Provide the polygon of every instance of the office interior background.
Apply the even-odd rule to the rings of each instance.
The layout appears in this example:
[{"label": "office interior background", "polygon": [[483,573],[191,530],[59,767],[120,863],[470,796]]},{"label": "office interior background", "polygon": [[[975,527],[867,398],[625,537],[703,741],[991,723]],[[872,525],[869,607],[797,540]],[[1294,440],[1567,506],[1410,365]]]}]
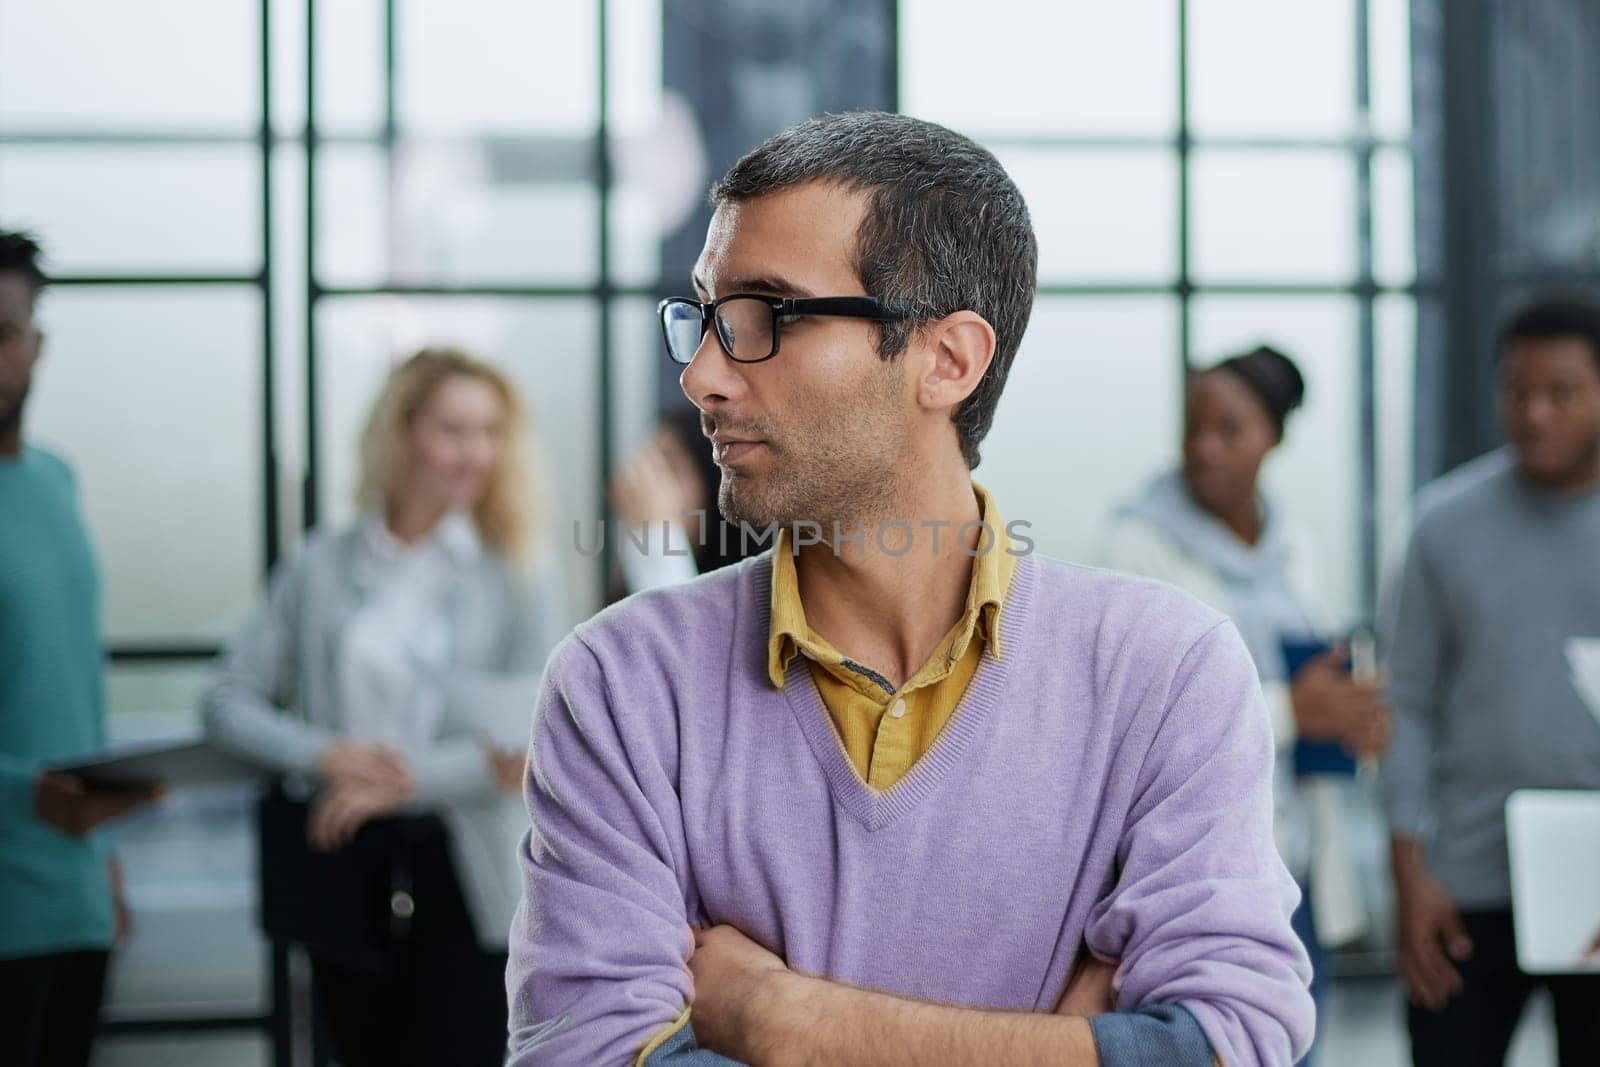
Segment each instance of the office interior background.
[{"label": "office interior background", "polygon": [[[683,293],[709,217],[704,189],[742,150],[797,119],[827,111],[885,107],[948,124],[992,148],[1025,192],[1040,240],[1039,300],[977,474],[1050,557],[1087,560],[1109,509],[1177,457],[1184,370],[1264,341],[1289,351],[1307,373],[1309,402],[1266,475],[1271,492],[1320,536],[1333,608],[1348,625],[1372,620],[1418,484],[1497,442],[1487,357],[1493,320],[1537,284],[1600,282],[1600,10],[1586,0],[1124,0],[1115,4],[1026,0],[334,0],[0,0],[0,225],[39,234],[56,283],[41,307],[48,352],[36,379],[27,432],[74,464],[103,574],[111,727],[118,739],[192,732],[210,659],[256,604],[265,573],[315,525],[350,521],[358,424],[388,367],[425,343],[456,343],[505,367],[530,401],[574,623],[603,604],[609,560],[577,551],[573,533],[608,515],[604,478],[667,415],[686,410],[652,313],[659,297]],[[137,930],[116,963],[102,1063],[272,1063],[271,1025],[295,990],[295,960],[275,989],[272,955],[254,930],[255,858],[246,797],[232,790],[188,790],[129,822],[120,834]],[[1383,920],[1339,961],[1346,986],[1324,1063],[1402,1062],[1401,1009]],[[1374,912],[1388,909],[1376,805],[1355,814]],[[1550,1062],[1537,1008],[1516,1048],[1522,1063]]]}]

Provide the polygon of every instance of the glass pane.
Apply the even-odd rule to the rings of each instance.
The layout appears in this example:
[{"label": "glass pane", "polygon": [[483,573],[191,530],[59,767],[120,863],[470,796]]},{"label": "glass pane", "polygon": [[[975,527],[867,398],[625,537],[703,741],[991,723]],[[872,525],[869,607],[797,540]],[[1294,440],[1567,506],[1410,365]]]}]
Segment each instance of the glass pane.
[{"label": "glass pane", "polygon": [[358,435],[389,368],[426,345],[454,345],[505,368],[529,410],[541,457],[536,463],[548,488],[546,513],[538,520],[564,564],[572,619],[586,618],[597,606],[598,560],[574,549],[574,527],[581,524],[584,546],[594,545],[594,526],[601,515],[598,470],[598,356],[594,305],[585,301],[442,298],[354,297],[331,300],[319,308],[320,487],[323,524],[344,524],[354,520]]},{"label": "glass pane", "polygon": [[1411,81],[1410,0],[1367,0],[1369,15],[1369,54],[1371,118],[1374,132],[1378,137],[1399,139],[1409,137],[1412,128]]},{"label": "glass pane", "polygon": [[1040,246],[1040,282],[1107,281],[1169,281],[1176,276],[1177,193],[1175,156],[1167,150],[1077,151],[1014,149],[997,153],[1026,199]]},{"label": "glass pane", "polygon": [[[317,3],[316,71],[317,121],[321,134],[376,136],[382,129],[384,105],[384,3],[380,0],[339,0]],[[302,133],[305,117],[306,0],[272,0],[274,125],[281,134],[296,138]]]},{"label": "glass pane", "polygon": [[595,0],[550,4],[525,3],[514,0],[457,0],[451,3],[404,3],[399,6],[398,49],[400,118],[407,133],[444,135],[553,133],[590,134],[597,119],[598,38]]},{"label": "glass pane", "polygon": [[1172,0],[1128,0],[1113,4],[1076,0],[1044,6],[1030,0],[994,0],[979,6],[959,0],[904,0],[899,4],[901,109],[972,135],[1043,134],[1170,134],[1176,123],[1176,7]]},{"label": "glass pane", "polygon": [[1209,282],[1238,281],[1349,283],[1355,274],[1355,222],[1353,165],[1349,156],[1338,152],[1279,152],[1236,150],[1197,150],[1192,169],[1194,266],[1197,278]]},{"label": "glass pane", "polygon": [[95,1067],[147,1067],[152,1064],[205,1064],[232,1067],[269,1067],[273,1062],[271,1045],[265,1034],[231,1033],[212,1034],[197,1033],[172,1036],[137,1035],[103,1035],[95,1041]]},{"label": "glass pane", "polygon": [[660,408],[661,365],[666,362],[654,302],[642,299],[625,299],[614,303],[612,313],[612,333],[614,352],[612,375],[612,455],[614,463],[619,463],[648,440],[656,425]]},{"label": "glass pane", "polygon": [[1038,301],[974,476],[995,494],[1006,521],[1027,520],[1038,552],[1053,558],[1084,562],[1094,561],[1104,525],[1114,506],[1138,491],[1144,481],[1175,461],[1179,442],[1180,391],[1175,302],[1167,297],[1043,298]]},{"label": "glass pane", "polygon": [[1408,149],[1385,149],[1374,153],[1372,171],[1374,276],[1383,285],[1406,285],[1414,280],[1416,273],[1415,250],[1415,230],[1413,212],[1414,190],[1412,160]]},{"label": "glass pane", "polygon": [[106,691],[111,733],[120,740],[151,736],[170,736],[199,731],[199,700],[210,679],[211,665],[209,660],[157,661],[111,662],[106,675]]},{"label": "glass pane", "polygon": [[265,1012],[269,1006],[267,946],[258,929],[257,845],[253,828],[254,786],[176,788],[161,804],[128,819],[117,831],[117,851],[123,867],[128,902],[135,915],[135,935],[114,954],[106,1013],[110,1018],[174,1017]]},{"label": "glass pane", "polygon": [[608,125],[613,135],[631,135],[654,129],[660,120],[663,103],[662,46],[662,5],[660,0],[607,0],[608,54]]},{"label": "glass pane", "polygon": [[1199,135],[1271,135],[1301,137],[1339,136],[1350,132],[1354,115],[1354,11],[1350,0],[1323,0],[1317,3],[1285,3],[1280,0],[1191,0],[1189,7],[1191,123]]},{"label": "glass pane", "polygon": [[610,198],[610,277],[613,282],[625,285],[645,286],[654,283],[661,269],[661,243],[667,231],[662,219],[661,205],[650,186],[635,182],[615,186]]},{"label": "glass pane", "polygon": [[97,130],[117,127],[251,131],[259,120],[259,15],[255,0],[166,0],[157,7],[118,0],[76,0],[54,3],[31,0],[0,0],[0,126]]},{"label": "glass pane", "polygon": [[660,0],[610,0],[608,7],[608,115],[614,186],[610,206],[610,274],[613,281],[633,285],[650,285],[660,273],[661,241],[703,203],[707,185],[703,160],[697,158],[701,136],[681,99],[665,100],[662,85],[662,13]]},{"label": "glass pane", "polygon": [[381,150],[364,147],[330,147],[319,155],[318,220],[319,273],[326,284],[365,285],[391,281],[415,283],[582,283],[592,281],[596,273],[597,197],[593,187],[575,175],[552,172],[548,157],[483,142],[444,145],[409,142],[396,149],[392,181]]},{"label": "glass pane", "polygon": [[1298,523],[1316,538],[1321,552],[1323,586],[1336,622],[1353,621],[1359,608],[1359,451],[1357,437],[1359,422],[1355,300],[1339,297],[1196,297],[1192,319],[1195,362],[1202,367],[1262,343],[1271,344],[1293,357],[1306,379],[1306,404],[1290,418],[1283,445],[1269,457],[1263,474],[1266,491]]},{"label": "glass pane", "polygon": [[1417,337],[1417,307],[1411,297],[1381,296],[1375,306],[1376,406],[1379,505],[1378,520],[1380,576],[1399,565],[1404,551],[1413,491],[1414,407]]},{"label": "glass pane", "polygon": [[77,145],[44,147],[10,146],[0,150],[0,209],[7,224],[33,228],[46,245],[52,270],[67,274],[114,272],[251,273],[261,263],[261,203],[259,155],[250,147],[108,147]]},{"label": "glass pane", "polygon": [[76,469],[80,496],[102,570],[105,638],[110,642],[221,641],[232,634],[256,600],[261,559],[260,297],[244,289],[62,289],[47,294],[40,315],[49,339],[34,381],[28,426],[32,440],[63,455]]},{"label": "glass pane", "polygon": [[302,532],[305,427],[303,410],[306,391],[304,376],[306,320],[304,187],[303,149],[285,144],[274,155],[274,271],[277,287],[274,304],[276,326],[274,345],[277,428],[276,442],[279,477],[279,531],[281,548],[292,551]]},{"label": "glass pane", "polygon": [[[381,128],[384,108],[384,5],[378,0],[344,0],[317,4],[317,115],[319,127],[330,132],[378,133]],[[399,3],[396,10],[428,5]],[[305,56],[300,57],[302,71]]]},{"label": "glass pane", "polygon": [[[114,954],[106,1015],[113,1018],[163,1017],[258,1013],[268,1009],[266,946],[257,929],[257,856],[252,813],[256,786],[176,787],[161,804],[130,817],[117,831],[117,847],[135,920],[134,935]],[[166,741],[197,736],[200,731],[198,701],[210,675],[210,664],[204,660],[167,663],[113,663],[108,673],[109,729],[113,743]],[[118,1044],[94,1062],[202,1062],[185,1059],[140,1060],[146,1049]],[[219,1048],[234,1058],[214,1062],[249,1063],[254,1045],[244,1042]]]}]

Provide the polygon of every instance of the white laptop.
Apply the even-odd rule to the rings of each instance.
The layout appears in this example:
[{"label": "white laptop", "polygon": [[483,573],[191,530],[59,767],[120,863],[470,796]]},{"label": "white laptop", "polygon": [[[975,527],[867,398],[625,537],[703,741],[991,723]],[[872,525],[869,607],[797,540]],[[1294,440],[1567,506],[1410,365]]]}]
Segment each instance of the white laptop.
[{"label": "white laptop", "polygon": [[1506,805],[1506,814],[1517,960],[1522,970],[1531,974],[1600,973],[1600,957],[1583,958],[1600,933],[1600,791],[1532,790],[1513,791]]}]

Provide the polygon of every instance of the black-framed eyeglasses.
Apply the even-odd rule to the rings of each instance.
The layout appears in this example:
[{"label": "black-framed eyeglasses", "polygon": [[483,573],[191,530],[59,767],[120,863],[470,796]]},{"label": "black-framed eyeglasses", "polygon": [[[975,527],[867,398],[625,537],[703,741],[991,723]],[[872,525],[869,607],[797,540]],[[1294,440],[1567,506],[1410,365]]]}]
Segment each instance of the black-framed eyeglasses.
[{"label": "black-framed eyeglasses", "polygon": [[892,307],[875,298],[863,296],[807,298],[781,298],[752,294],[731,294],[706,303],[689,297],[670,297],[657,305],[668,355],[676,364],[689,365],[712,324],[722,349],[731,359],[743,363],[757,363],[773,358],[779,350],[781,327],[789,320],[808,315],[860,318],[876,321],[901,321],[911,317],[908,312]]}]

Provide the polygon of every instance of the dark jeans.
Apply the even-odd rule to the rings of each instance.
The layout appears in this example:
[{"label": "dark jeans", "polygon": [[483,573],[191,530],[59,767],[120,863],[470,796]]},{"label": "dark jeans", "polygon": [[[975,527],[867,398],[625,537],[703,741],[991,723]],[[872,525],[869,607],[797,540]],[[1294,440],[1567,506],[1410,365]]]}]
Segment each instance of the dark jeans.
[{"label": "dark jeans", "polygon": [[506,954],[485,952],[478,943],[448,850],[446,831],[436,818],[387,820],[364,827],[362,833],[395,834],[394,848],[403,850],[412,880],[410,892],[415,907],[406,933],[392,944],[388,965],[376,971],[312,954],[315,1004],[339,1062],[345,1067],[431,1065],[498,1067],[503,1061],[507,1035]]},{"label": "dark jeans", "polygon": [[1415,1067],[1443,1067],[1501,1067],[1528,997],[1540,986],[1549,988],[1554,1004],[1560,1067],[1592,1067],[1600,1063],[1600,976],[1530,976],[1521,971],[1516,962],[1512,918],[1509,911],[1462,913],[1462,918],[1475,950],[1470,960],[1456,965],[1463,977],[1463,990],[1437,1014],[1411,1004],[1407,1013]]},{"label": "dark jeans", "polygon": [[101,1008],[109,953],[105,951],[79,951],[0,961],[0,1062],[17,1067],[83,1067],[88,1063]]}]

